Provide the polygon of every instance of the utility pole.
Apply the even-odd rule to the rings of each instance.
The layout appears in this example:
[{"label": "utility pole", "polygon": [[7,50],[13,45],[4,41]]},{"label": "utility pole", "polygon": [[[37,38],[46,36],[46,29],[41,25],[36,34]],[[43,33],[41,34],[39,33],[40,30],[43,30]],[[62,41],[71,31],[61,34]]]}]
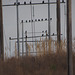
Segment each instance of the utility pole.
[{"label": "utility pole", "polygon": [[23,19],[22,22],[22,56],[24,56],[24,30]]},{"label": "utility pole", "polygon": [[49,39],[50,41],[50,35],[51,33],[50,30],[51,32],[50,27],[50,0],[48,0],[48,29]]},{"label": "utility pole", "polygon": [[10,55],[10,59],[11,57],[11,37],[9,37],[9,45]]},{"label": "utility pole", "polygon": [[20,52],[19,41],[19,19],[18,15],[19,17],[18,10],[18,0],[16,0],[16,8],[17,12],[16,10],[17,14],[17,42],[18,54],[18,58],[20,56]]},{"label": "utility pole", "polygon": [[47,50],[47,30],[45,31],[46,35],[46,52]]},{"label": "utility pole", "polygon": [[60,18],[60,0],[57,0],[57,41],[59,50],[60,50],[61,38],[61,31]]},{"label": "utility pole", "polygon": [[[33,16],[33,10],[32,5],[30,5],[31,11],[31,21],[32,33],[32,42],[33,40],[33,34],[34,36],[33,32],[34,31],[33,24],[33,20],[32,22]],[[30,0],[30,4],[32,4],[32,0]],[[33,44],[33,52],[34,50],[34,42]]]},{"label": "utility pole", "polygon": [[4,60],[4,49],[3,36],[3,22],[2,9],[2,0],[0,0],[0,59]]},{"label": "utility pole", "polygon": [[67,0],[67,46],[68,58],[68,75],[73,75],[73,63],[72,50],[72,16],[71,13],[72,15],[71,9],[71,5],[72,7],[71,2],[73,0]]},{"label": "utility pole", "polygon": [[25,36],[26,40],[26,56],[28,56],[28,52],[27,41],[27,31],[25,31],[25,34],[26,38]]}]

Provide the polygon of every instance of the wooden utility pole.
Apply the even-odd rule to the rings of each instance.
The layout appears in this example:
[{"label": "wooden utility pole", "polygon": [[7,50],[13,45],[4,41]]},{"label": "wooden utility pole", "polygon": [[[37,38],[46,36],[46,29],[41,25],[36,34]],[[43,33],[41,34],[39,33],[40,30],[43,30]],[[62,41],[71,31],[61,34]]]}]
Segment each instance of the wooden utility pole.
[{"label": "wooden utility pole", "polygon": [[49,5],[50,1],[51,0],[48,0],[48,28],[49,40],[50,40],[51,31],[50,33],[51,30],[50,29],[50,3]]},{"label": "wooden utility pole", "polygon": [[9,44],[10,56],[11,58],[11,37],[9,37]]},{"label": "wooden utility pole", "polygon": [[60,0],[57,0],[57,38],[58,48],[60,48],[61,40],[61,31],[60,18]]},{"label": "wooden utility pole", "polygon": [[25,31],[26,41],[26,45],[25,43],[26,47],[26,56],[28,56],[28,52],[27,41],[27,31]]},{"label": "wooden utility pole", "polygon": [[0,59],[4,60],[4,49],[3,36],[3,22],[2,9],[2,0],[0,0]]},{"label": "wooden utility pole", "polygon": [[16,0],[16,8],[17,20],[17,42],[18,54],[18,59],[20,56],[20,49],[19,36],[19,12],[17,11],[19,11],[18,7],[19,3],[18,5],[18,0]]},{"label": "wooden utility pole", "polygon": [[24,30],[23,19],[22,22],[22,58],[24,55]]},{"label": "wooden utility pole", "polygon": [[73,64],[72,51],[72,20],[71,9],[71,5],[72,7],[71,2],[73,0],[67,0],[67,46],[68,58],[68,75],[73,75]]},{"label": "wooden utility pole", "polygon": [[46,52],[47,50],[47,30],[45,31],[46,35]]}]

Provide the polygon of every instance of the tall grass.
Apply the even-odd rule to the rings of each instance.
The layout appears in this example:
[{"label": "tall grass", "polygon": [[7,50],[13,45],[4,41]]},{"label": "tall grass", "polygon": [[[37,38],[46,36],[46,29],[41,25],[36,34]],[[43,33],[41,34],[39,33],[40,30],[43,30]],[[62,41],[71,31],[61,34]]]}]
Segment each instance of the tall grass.
[{"label": "tall grass", "polygon": [[[66,40],[62,41],[61,39],[60,50],[58,46],[59,46],[57,42],[58,41],[53,41],[52,37],[49,41],[47,38],[44,40],[40,38],[40,42],[36,42],[35,47],[36,56],[40,56],[53,53],[60,53],[58,54],[62,53],[63,50],[64,54],[67,50],[66,49]],[[34,53],[33,48],[33,44],[30,44],[30,46],[27,42],[27,48],[28,52],[27,52],[29,56],[33,55],[30,53],[33,51]],[[15,55],[16,59],[18,57],[17,54],[18,56],[17,52],[16,43],[15,44]],[[25,54],[24,53],[24,55],[25,55]]]},{"label": "tall grass", "polygon": [[[58,54],[57,41],[54,41],[53,43],[52,39],[50,40],[43,40],[42,38],[42,42],[37,42],[36,49],[37,53],[36,55],[38,56],[31,56],[31,47],[32,45],[27,44],[28,46],[28,54],[29,56],[17,59],[18,58],[13,58],[9,59],[6,61],[0,61],[0,75],[67,75],[67,54],[66,45],[66,41],[61,41],[61,45],[60,45],[61,47],[61,51],[60,49]],[[74,63],[75,63],[75,57],[75,53],[73,51],[73,63]],[[75,64],[73,65],[74,70],[74,74],[75,74]],[[16,43],[15,45],[15,51],[16,51],[17,51],[16,48]],[[17,55],[16,52],[15,53],[15,57]],[[52,48],[53,46],[54,48],[54,49]]]},{"label": "tall grass", "polygon": [[[15,58],[8,59],[8,60],[4,62],[2,61],[0,61],[0,75],[67,75],[67,55],[63,53],[61,54],[63,55],[59,54],[52,54],[48,55],[50,54],[44,55],[43,55],[40,57],[36,57],[30,56],[17,59]],[[73,58],[73,60],[74,58],[73,63],[75,63],[75,57],[74,55]],[[74,75],[75,73],[75,64],[74,65]]]},{"label": "tall grass", "polygon": [[16,41],[15,43],[15,58],[18,58],[17,48],[16,45]]}]

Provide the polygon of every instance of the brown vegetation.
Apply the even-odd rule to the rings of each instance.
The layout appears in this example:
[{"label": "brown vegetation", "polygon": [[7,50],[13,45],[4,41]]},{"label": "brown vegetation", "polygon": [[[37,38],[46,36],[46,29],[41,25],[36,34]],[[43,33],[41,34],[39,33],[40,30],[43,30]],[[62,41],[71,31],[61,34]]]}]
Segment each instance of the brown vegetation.
[{"label": "brown vegetation", "polygon": [[[17,59],[17,54],[16,50],[17,52],[16,45],[15,48],[15,58],[8,59],[8,61],[5,57],[6,60],[3,62],[4,61],[0,61],[0,75],[67,75],[67,54],[66,45],[66,41],[61,41],[61,48],[58,53],[58,48],[57,48],[58,46],[57,41],[53,42],[53,45],[51,41],[51,40],[47,42],[49,43],[42,41],[42,43],[37,42],[36,50],[37,52],[36,56],[32,56],[30,52],[31,52],[31,48],[29,44],[28,47],[29,52],[28,55],[30,56],[26,56],[22,58]],[[75,49],[75,42],[73,45],[73,64],[74,62],[75,63],[75,56],[74,57],[75,53],[74,51]],[[73,67],[74,69],[74,75],[75,75],[75,64],[74,65]],[[54,49],[52,48],[53,46],[54,48]]]},{"label": "brown vegetation", "polygon": [[[18,59],[14,58],[8,59],[7,61],[3,62],[1,60],[0,65],[0,75],[67,75],[67,57],[65,52],[65,54],[63,53],[61,54],[52,54],[39,57],[31,57],[33,56],[29,57],[26,57]],[[74,64],[75,62],[75,56],[73,58],[74,60]],[[75,69],[75,64],[74,66],[74,71]],[[75,70],[74,73],[75,75]]]}]

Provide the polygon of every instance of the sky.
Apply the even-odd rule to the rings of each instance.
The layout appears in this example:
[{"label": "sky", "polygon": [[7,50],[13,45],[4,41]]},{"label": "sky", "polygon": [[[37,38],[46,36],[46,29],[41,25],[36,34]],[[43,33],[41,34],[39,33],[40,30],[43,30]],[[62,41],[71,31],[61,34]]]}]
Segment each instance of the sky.
[{"label": "sky", "polygon": [[[3,7],[3,20],[4,34],[4,43],[6,48],[7,46],[7,50],[9,47],[9,37],[17,37],[17,27],[16,12],[16,7],[14,6],[12,7]],[[22,27],[21,20],[23,20],[25,22],[26,20],[30,20],[31,18],[31,11],[30,6],[19,6],[19,26],[20,38],[22,35]],[[48,18],[48,5],[35,5],[34,8],[34,19],[40,19],[44,18],[42,19]],[[66,14],[65,16],[66,12],[67,11],[63,11],[66,9],[66,5],[65,4],[61,4],[61,12],[60,10],[61,14],[61,33],[63,34],[62,38],[63,36],[63,40],[65,35],[66,38]],[[56,4],[52,5],[50,5],[50,17],[52,18],[51,25],[51,34],[56,33],[54,34],[58,33],[56,31]],[[48,23],[47,21],[45,22],[39,22],[35,23],[35,32],[41,32],[47,30],[48,30]],[[75,14],[75,7],[74,9],[75,5],[75,0],[72,0],[72,35],[74,39],[75,35],[75,24],[74,26],[75,22],[75,17],[74,12]],[[31,23],[25,23],[24,24],[24,31],[30,32],[32,31],[31,27]],[[15,1],[16,3],[16,0],[2,0],[2,4],[4,5],[9,4],[14,4]],[[28,3],[31,1],[29,0],[17,0],[21,3],[25,3],[23,2],[26,1]],[[32,0],[32,2],[42,2],[43,0]],[[50,0],[51,2],[55,2],[57,0]],[[28,36],[31,36],[31,34],[28,34]],[[13,50],[14,48],[14,44],[12,48]],[[49,0],[44,0],[46,2]],[[40,34],[35,34],[38,35],[42,35]]]}]

